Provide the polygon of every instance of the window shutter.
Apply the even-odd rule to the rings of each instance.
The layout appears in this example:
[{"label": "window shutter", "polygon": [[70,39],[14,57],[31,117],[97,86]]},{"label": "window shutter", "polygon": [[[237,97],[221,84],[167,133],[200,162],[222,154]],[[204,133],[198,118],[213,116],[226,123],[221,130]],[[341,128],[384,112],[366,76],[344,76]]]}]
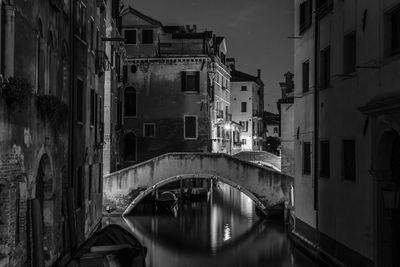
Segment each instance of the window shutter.
[{"label": "window shutter", "polygon": [[195,76],[195,90],[199,92],[200,86],[200,72],[198,71],[196,71]]},{"label": "window shutter", "polygon": [[186,90],[186,73],[184,70],[181,75],[181,78],[182,86],[181,90],[184,91]]}]

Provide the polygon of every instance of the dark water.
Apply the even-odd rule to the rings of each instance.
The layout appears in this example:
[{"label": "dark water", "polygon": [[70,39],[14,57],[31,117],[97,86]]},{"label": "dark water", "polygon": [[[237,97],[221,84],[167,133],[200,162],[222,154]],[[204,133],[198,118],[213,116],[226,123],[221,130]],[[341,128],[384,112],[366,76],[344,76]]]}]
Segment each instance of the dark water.
[{"label": "dark water", "polygon": [[178,213],[146,215],[136,215],[125,219],[119,218],[107,218],[105,223],[117,223],[129,229],[149,250],[146,258],[147,266],[152,267],[194,267],[207,266],[226,267],[241,266],[245,267],[254,266],[269,266],[274,267],[285,266],[312,267],[316,265],[309,259],[291,245],[285,233],[281,223],[262,220],[256,215],[254,203],[247,196],[225,184],[220,184],[214,189],[207,200],[180,204]]}]

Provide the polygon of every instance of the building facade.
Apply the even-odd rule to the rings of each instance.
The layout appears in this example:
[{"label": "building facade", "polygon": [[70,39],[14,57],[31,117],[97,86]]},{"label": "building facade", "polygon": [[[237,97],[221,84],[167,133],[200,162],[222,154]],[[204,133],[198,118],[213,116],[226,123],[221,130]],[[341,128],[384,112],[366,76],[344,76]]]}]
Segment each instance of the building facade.
[{"label": "building facade", "polygon": [[105,79],[98,76],[96,70],[97,50],[102,50],[100,37],[104,34],[103,11],[109,6],[103,1],[16,1],[0,1],[1,12],[1,51],[0,62],[2,79],[0,107],[0,266],[51,266],[67,262],[70,256],[98,226],[101,220],[102,202],[102,152],[101,139],[103,84]]},{"label": "building facade", "polygon": [[[217,136],[217,124],[226,124],[226,119],[229,115],[229,71],[224,64],[226,47],[224,39],[213,35],[210,31],[197,31],[196,26],[163,26],[160,22],[148,17],[129,6],[122,13],[122,33],[125,39],[126,59],[123,70],[126,81],[124,88],[123,119],[123,132],[124,136],[120,144],[122,155],[123,166],[128,166],[168,152],[205,152],[214,150],[213,135]],[[229,142],[224,142],[224,151],[228,152]]]},{"label": "building facade", "polygon": [[295,141],[295,215],[296,219],[294,232],[314,244],[324,258],[351,266],[399,266],[399,236],[398,207],[389,197],[399,193],[399,137],[399,97],[400,79],[398,73],[400,65],[400,1],[392,0],[338,1],[325,1],[295,0],[295,29],[302,38],[295,40],[295,109],[294,113]]},{"label": "building facade", "polygon": [[231,100],[232,120],[241,124],[243,128],[241,133],[242,149],[244,151],[261,151],[265,141],[265,134],[262,114],[264,111],[264,85],[260,78],[261,72],[259,69],[256,77],[236,70],[233,63],[231,74]]},{"label": "building facade", "polygon": [[295,135],[294,126],[294,108],[295,110],[294,101],[294,83],[293,79],[294,77],[292,73],[289,72],[284,75],[285,77],[285,82],[280,83],[282,97],[278,100],[277,105],[279,113],[279,137],[280,141],[281,161],[281,171],[289,176],[294,177],[295,173],[294,146]]}]

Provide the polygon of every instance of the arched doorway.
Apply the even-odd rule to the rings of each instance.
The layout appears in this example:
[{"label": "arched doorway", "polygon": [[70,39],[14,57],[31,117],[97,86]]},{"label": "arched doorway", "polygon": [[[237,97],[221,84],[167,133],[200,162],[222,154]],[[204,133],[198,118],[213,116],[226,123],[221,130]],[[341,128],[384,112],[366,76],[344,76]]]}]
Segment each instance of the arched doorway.
[{"label": "arched doorway", "polygon": [[52,255],[54,248],[53,226],[54,220],[54,189],[51,163],[48,155],[44,154],[41,158],[39,164],[36,177],[36,188],[35,199],[32,200],[32,229],[33,249],[33,253],[32,257],[34,266],[40,266],[49,265],[53,255]]}]

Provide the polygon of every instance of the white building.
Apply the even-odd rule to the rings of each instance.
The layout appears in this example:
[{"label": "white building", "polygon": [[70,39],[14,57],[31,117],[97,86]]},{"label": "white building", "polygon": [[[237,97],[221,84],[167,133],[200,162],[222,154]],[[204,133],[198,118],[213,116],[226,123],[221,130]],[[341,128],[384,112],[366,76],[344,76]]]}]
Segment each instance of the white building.
[{"label": "white building", "polygon": [[262,149],[264,138],[264,128],[262,118],[262,114],[264,110],[264,85],[260,78],[260,70],[258,70],[258,75],[254,76],[235,70],[233,64],[233,69],[231,72],[231,102],[232,120],[241,124],[243,128],[241,135],[242,145],[242,150],[247,151],[261,151]]},{"label": "white building", "polygon": [[[399,236],[398,209],[389,209],[394,202],[383,202],[390,194],[387,186],[392,184],[394,193],[398,193],[400,181],[400,0],[368,0],[358,1],[328,0],[295,0],[295,34],[302,37],[295,40],[295,110],[294,114],[295,144],[295,223],[294,234],[312,243],[319,251],[321,257],[348,266],[399,266]],[[318,112],[315,118],[315,106]]]}]

